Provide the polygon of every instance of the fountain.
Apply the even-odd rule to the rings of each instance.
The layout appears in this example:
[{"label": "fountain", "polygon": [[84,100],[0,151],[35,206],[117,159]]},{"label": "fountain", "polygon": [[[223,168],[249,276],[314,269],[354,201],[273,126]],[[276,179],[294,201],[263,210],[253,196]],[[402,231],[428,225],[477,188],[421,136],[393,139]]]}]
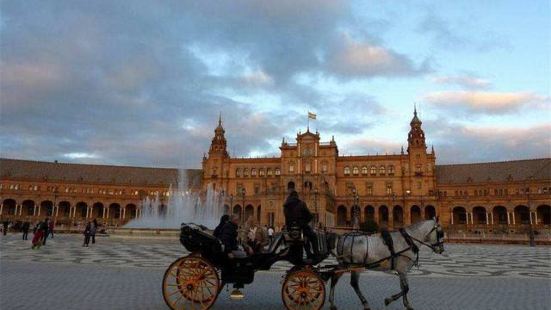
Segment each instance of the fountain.
[{"label": "fountain", "polygon": [[223,194],[213,189],[211,185],[208,186],[206,193],[191,192],[185,169],[179,171],[179,177],[177,185],[175,188],[171,185],[168,192],[168,202],[166,206],[163,205],[159,196],[151,198],[147,197],[142,200],[141,216],[139,218],[132,220],[123,227],[128,230],[139,231],[154,230],[154,231],[179,229],[182,222],[200,224],[212,229],[218,224],[220,217],[224,214],[223,199]]}]

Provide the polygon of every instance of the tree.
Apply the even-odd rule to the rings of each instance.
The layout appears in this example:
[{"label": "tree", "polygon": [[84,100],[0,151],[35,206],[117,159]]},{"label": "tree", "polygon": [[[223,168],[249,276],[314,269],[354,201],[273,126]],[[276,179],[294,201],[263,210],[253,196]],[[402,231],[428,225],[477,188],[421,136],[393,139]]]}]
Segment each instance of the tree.
[{"label": "tree", "polygon": [[360,224],[360,230],[369,234],[377,233],[379,229],[378,224],[374,221],[369,219],[364,222]]}]

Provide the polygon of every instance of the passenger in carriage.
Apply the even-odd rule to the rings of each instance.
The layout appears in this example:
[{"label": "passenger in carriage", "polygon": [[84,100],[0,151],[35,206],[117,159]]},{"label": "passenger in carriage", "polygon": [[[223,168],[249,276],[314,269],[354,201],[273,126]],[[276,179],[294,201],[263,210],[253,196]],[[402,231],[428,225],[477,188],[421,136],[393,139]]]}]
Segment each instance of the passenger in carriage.
[{"label": "passenger in carriage", "polygon": [[[293,182],[290,182],[288,187],[289,195],[284,205],[285,224],[287,228],[294,226],[299,226],[302,230],[303,234],[307,237],[313,249],[313,254],[316,258],[319,254],[316,234],[312,229],[309,224],[313,218],[313,217],[306,205],[299,197]],[[308,245],[305,245],[306,251],[310,259],[312,255]]]},{"label": "passenger in carriage", "polygon": [[220,220],[220,221],[219,225],[215,228],[213,232],[213,236],[219,239],[220,239],[222,231],[223,226],[230,220],[230,216],[228,215],[223,215]]},{"label": "passenger in carriage", "polygon": [[236,215],[232,215],[230,219],[223,227],[219,238],[223,244],[225,253],[227,254],[229,258],[242,258],[247,256],[246,252],[239,249],[238,244],[237,238],[238,234],[238,229],[239,217]]},{"label": "passenger in carriage", "polygon": [[251,220],[248,226],[249,226],[247,237],[248,241],[247,240],[247,245],[251,248],[254,253],[262,253],[265,247],[269,244],[269,240],[266,232],[261,226],[257,225],[253,218]]}]

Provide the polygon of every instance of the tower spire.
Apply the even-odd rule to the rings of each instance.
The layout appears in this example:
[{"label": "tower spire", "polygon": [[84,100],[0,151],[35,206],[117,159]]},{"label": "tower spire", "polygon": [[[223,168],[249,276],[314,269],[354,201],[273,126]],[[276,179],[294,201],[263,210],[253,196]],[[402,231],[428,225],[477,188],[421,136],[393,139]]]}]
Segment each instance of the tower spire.
[{"label": "tower spire", "polygon": [[218,126],[222,126],[222,119],[221,112],[220,110],[219,115]]},{"label": "tower spire", "polygon": [[414,115],[410,123],[411,128],[408,137],[408,153],[411,147],[417,147],[426,148],[425,139],[425,135],[421,127],[422,123],[418,116],[416,108],[416,104],[414,102]]}]

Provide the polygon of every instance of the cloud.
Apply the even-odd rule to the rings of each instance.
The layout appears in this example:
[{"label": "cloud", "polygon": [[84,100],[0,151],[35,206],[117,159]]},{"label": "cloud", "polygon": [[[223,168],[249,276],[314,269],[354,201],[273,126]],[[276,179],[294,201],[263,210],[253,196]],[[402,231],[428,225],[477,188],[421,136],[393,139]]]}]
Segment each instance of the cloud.
[{"label": "cloud", "polygon": [[440,92],[433,92],[424,96],[425,101],[439,108],[457,108],[469,113],[490,114],[503,114],[512,112],[518,110],[531,104],[540,104],[550,99],[530,92],[496,92],[474,91],[442,91]]},{"label": "cloud", "polygon": [[[498,49],[510,48],[510,43],[503,37],[493,32],[482,29],[476,24],[471,24],[474,20],[461,21],[454,24],[448,20],[446,20],[431,11],[420,22],[416,30],[420,33],[432,36],[433,41],[436,46],[447,49],[451,49],[455,51],[459,48],[464,49],[473,49],[477,51],[486,51]],[[476,30],[477,36],[468,36],[461,34],[461,30],[467,29],[471,26]]]},{"label": "cloud", "polygon": [[431,70],[427,60],[419,65],[415,65],[411,59],[404,55],[384,47],[366,42],[356,41],[345,34],[343,37],[343,43],[338,45],[327,58],[327,63],[329,70],[342,76],[363,77],[369,78],[370,77],[383,76],[388,77],[413,76],[423,74]]},{"label": "cloud", "polygon": [[491,87],[492,83],[488,80],[473,76],[467,75],[457,75],[453,76],[441,76],[433,77],[432,80],[433,82],[438,84],[457,85],[465,89],[487,89]]},{"label": "cloud", "polygon": [[502,126],[498,127],[492,126],[469,126],[451,122],[441,119],[436,121],[425,121],[424,125],[427,136],[435,145],[437,162],[441,164],[498,161],[524,159],[551,157],[551,135],[551,124],[538,124],[528,127]]}]

